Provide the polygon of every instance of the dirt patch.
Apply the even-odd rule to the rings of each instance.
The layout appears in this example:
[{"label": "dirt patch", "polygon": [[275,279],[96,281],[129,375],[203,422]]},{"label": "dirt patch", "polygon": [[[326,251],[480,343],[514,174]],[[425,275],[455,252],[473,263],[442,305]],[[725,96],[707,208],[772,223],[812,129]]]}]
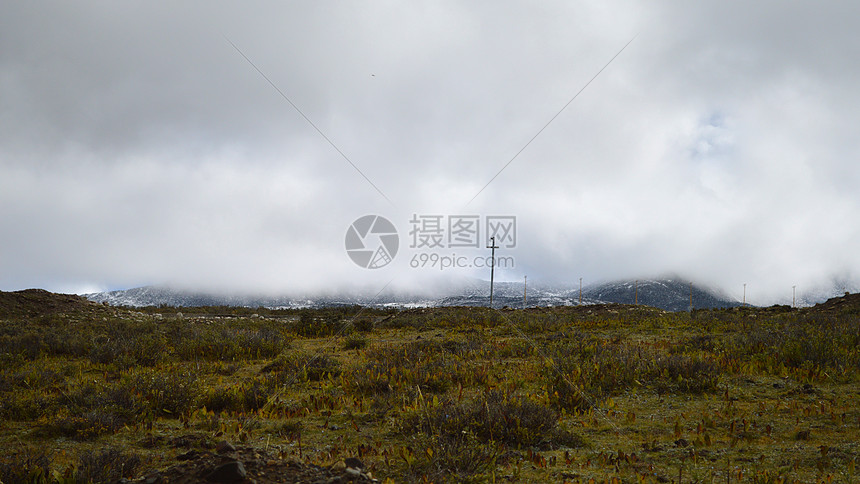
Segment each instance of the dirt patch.
[{"label": "dirt patch", "polygon": [[160,471],[152,472],[135,481],[124,481],[152,484],[176,483],[181,484],[222,482],[243,484],[294,483],[317,483],[378,482],[362,471],[360,461],[351,457],[346,463],[356,467],[348,467],[344,464],[326,467],[309,464],[304,464],[274,456],[264,450],[246,446],[219,445],[220,454],[216,451],[204,450],[191,450],[177,456],[178,463]]}]

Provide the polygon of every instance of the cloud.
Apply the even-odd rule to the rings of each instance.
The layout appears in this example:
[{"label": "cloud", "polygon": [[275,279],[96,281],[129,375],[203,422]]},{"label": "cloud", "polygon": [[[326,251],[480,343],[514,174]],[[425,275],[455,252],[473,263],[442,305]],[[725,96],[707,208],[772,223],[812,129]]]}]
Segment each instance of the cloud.
[{"label": "cloud", "polygon": [[[345,254],[343,239],[350,222],[370,212],[389,216],[405,239],[412,214],[516,214],[519,229],[515,268],[501,271],[502,278],[568,282],[677,273],[728,288],[749,284],[755,304],[778,300],[790,286],[809,287],[860,272],[860,261],[850,242],[860,236],[857,155],[855,128],[858,35],[851,21],[860,7],[842,3],[806,4],[718,2],[550,2],[539,5],[447,1],[425,5],[256,2],[238,7],[226,2],[192,2],[175,5],[97,3],[71,6],[58,1],[38,9],[26,4],[10,6],[0,22],[0,108],[0,288],[116,288],[161,282],[249,291],[307,291],[345,287],[420,287],[445,278],[437,272],[408,267],[416,251],[406,247],[391,266],[373,272],[356,267]],[[516,153],[636,34],[635,41],[520,154]],[[233,42],[332,142],[327,142],[227,41]],[[470,204],[469,200],[516,154],[516,159]],[[476,268],[449,272],[458,276],[486,276]],[[394,203],[388,204],[362,177],[363,173]]]}]

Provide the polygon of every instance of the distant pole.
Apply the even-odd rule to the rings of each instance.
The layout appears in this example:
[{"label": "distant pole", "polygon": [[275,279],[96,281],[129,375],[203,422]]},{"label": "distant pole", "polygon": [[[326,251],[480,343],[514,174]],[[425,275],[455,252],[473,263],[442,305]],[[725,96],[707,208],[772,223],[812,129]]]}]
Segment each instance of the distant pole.
[{"label": "distant pole", "polygon": [[582,277],[580,277],[579,280],[579,305],[583,304],[582,303]]},{"label": "distant pole", "polygon": [[792,308],[794,308],[796,304],[796,286],[792,286],[793,293],[792,302]]},{"label": "distant pole", "polygon": [[634,283],[634,291],[635,295],[634,300],[634,304],[638,305],[638,280],[635,280]]},{"label": "distant pole", "polygon": [[690,306],[690,312],[694,311],[693,310],[693,284],[691,281],[689,284],[690,290],[689,294]]},{"label": "distant pole", "polygon": [[491,275],[490,298],[490,307],[493,308],[493,297],[494,275],[494,265],[495,260],[494,253],[495,249],[498,248],[495,244],[495,237],[491,237],[491,244],[486,247],[491,249]]},{"label": "distant pole", "polygon": [[746,304],[745,303],[746,284],[747,283],[744,283],[743,286],[743,296],[742,305],[744,308]]},{"label": "distant pole", "polygon": [[527,276],[524,276],[524,291],[523,302],[523,306],[525,309],[527,302]]}]

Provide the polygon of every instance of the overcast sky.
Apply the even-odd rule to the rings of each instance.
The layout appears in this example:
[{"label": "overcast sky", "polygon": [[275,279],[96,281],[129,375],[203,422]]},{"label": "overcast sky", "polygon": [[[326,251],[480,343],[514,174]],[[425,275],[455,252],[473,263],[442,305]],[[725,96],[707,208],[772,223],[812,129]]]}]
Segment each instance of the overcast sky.
[{"label": "overcast sky", "polygon": [[[410,261],[423,254],[485,256],[488,249],[410,248],[413,215],[437,215],[516,216],[517,244],[498,253],[515,258],[515,267],[499,270],[502,279],[569,283],[675,274],[720,286],[739,300],[745,282],[748,302],[763,304],[790,299],[791,287],[808,288],[860,275],[860,139],[857,122],[860,111],[860,2],[612,1],[520,2],[480,1],[396,2],[5,2],[0,9],[0,290],[40,287],[55,291],[82,292],[167,283],[190,287],[282,292],[358,286],[372,293],[383,287],[420,288],[450,277],[490,277],[486,268],[411,268]],[[399,231],[399,251],[391,264],[372,270],[355,265],[344,248],[349,224],[367,213],[385,216]],[[542,128],[617,54],[610,64],[541,132]],[[484,190],[480,191],[539,131],[539,135]]]}]

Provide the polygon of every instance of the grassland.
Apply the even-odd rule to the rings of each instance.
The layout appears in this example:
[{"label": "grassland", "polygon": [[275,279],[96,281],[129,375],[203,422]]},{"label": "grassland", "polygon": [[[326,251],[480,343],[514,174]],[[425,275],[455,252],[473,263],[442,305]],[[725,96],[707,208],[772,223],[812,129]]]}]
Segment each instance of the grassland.
[{"label": "grassland", "polygon": [[247,461],[249,482],[286,482],[280,463],[296,462],[291,469],[342,469],[345,457],[359,457],[366,474],[384,482],[856,482],[860,440],[860,296],[847,296],[822,307],[798,310],[783,307],[668,313],[652,308],[619,305],[496,311],[483,308],[452,308],[394,311],[351,308],[285,311],[236,308],[114,308],[38,291],[0,294],[0,450],[0,482],[113,482],[178,471],[182,458],[213,454],[216,442],[229,441]]}]

